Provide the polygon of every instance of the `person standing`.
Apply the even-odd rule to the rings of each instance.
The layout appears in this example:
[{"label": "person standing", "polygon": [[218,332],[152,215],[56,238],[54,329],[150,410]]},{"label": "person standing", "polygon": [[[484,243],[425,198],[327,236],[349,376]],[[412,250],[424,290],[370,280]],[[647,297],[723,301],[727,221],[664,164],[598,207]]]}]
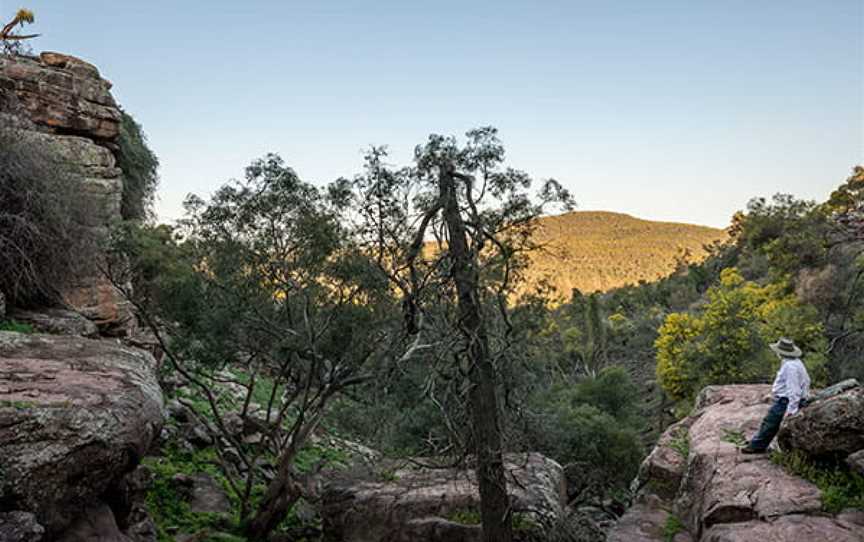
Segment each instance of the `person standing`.
[{"label": "person standing", "polygon": [[778,342],[770,344],[770,348],[777,354],[781,361],[781,365],[775,378],[772,388],[773,403],[768,413],[764,418],[758,432],[741,451],[746,454],[752,454],[765,453],[779,430],[782,421],[785,415],[794,415],[805,405],[810,389],[811,379],[801,359],[802,351],[789,338],[781,338]]}]

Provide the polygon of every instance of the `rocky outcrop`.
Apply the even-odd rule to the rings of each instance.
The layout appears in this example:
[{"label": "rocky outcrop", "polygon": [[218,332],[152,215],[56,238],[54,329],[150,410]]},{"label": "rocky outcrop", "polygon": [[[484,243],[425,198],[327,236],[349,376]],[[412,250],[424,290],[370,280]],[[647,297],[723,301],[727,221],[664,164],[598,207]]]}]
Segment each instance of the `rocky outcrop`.
[{"label": "rocky outcrop", "polygon": [[0,88],[13,92],[31,120],[57,134],[78,135],[103,142],[114,142],[119,134],[121,115],[115,102],[110,93],[111,83],[103,79],[95,66],[71,56],[45,51],[37,58],[19,57],[0,57]]},{"label": "rocky outcrop", "polygon": [[[21,137],[31,140],[34,145],[49,146],[80,181],[82,192],[87,195],[88,221],[86,225],[95,239],[104,234],[108,225],[119,218],[123,183],[121,170],[116,166],[115,153],[120,130],[121,112],[110,93],[111,83],[103,79],[94,66],[70,56],[47,52],[37,58],[0,56],[0,121],[14,124]],[[124,335],[131,320],[131,311],[111,285],[105,280],[94,266],[63,292],[66,302],[98,325],[102,330]]]},{"label": "rocky outcrop", "polygon": [[860,450],[864,450],[864,387],[858,386],[856,381],[850,380],[838,385],[832,393],[826,393],[798,414],[786,420],[778,436],[779,443],[785,449],[798,449],[813,457],[845,457]]},{"label": "rocky outcrop", "polygon": [[16,321],[32,325],[36,330],[46,333],[65,335],[71,335],[87,337],[94,337],[98,335],[98,328],[92,321],[73,311],[52,308],[37,311],[23,310],[15,310],[10,313],[10,317]]},{"label": "rocky outcrop", "polygon": [[45,530],[37,521],[35,515],[28,512],[15,511],[11,512],[0,512],[0,541],[7,542],[39,542],[43,537]]},{"label": "rocky outcrop", "polygon": [[[609,542],[662,541],[679,531],[674,540],[693,540],[718,542],[747,541],[761,542],[800,539],[864,542],[864,528],[845,517],[832,517],[822,512],[822,494],[816,486],[787,472],[764,455],[747,456],[740,453],[739,447],[743,439],[755,433],[770,404],[770,387],[759,385],[708,386],[699,396],[693,414],[668,429],[643,464],[636,485],[638,490],[635,504],[608,533]],[[818,403],[806,408],[817,408]]]},{"label": "rocky outcrop", "polygon": [[161,391],[155,376],[155,360],[145,352],[120,346],[114,341],[50,335],[29,335],[0,331],[0,496],[0,512],[18,511],[32,513],[48,535],[55,538],[73,525],[73,532],[87,532],[91,528],[112,524],[100,498],[114,492],[127,473],[134,469],[160,431],[163,419]]},{"label": "rocky outcrop", "polygon": [[[378,479],[337,478],[330,482],[323,495],[322,513],[325,539],[344,542],[404,542],[421,540],[429,542],[472,542],[480,540],[478,488],[472,471],[455,468],[425,468],[412,464],[378,473]],[[555,462],[538,453],[507,456],[508,482],[519,535],[559,522],[563,516],[565,493],[563,468]]]}]

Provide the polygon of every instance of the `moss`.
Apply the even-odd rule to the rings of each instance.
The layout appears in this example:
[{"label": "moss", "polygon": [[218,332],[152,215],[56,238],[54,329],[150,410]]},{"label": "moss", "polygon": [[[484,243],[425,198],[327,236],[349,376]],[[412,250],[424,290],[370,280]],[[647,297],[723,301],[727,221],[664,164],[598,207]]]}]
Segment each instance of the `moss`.
[{"label": "moss", "polygon": [[471,508],[460,509],[462,508],[450,512],[445,517],[446,520],[464,525],[481,525],[481,517],[478,510]]},{"label": "moss", "polygon": [[32,325],[25,323],[18,322],[14,320],[6,320],[4,321],[0,321],[0,331],[7,331],[30,334],[36,332]]},{"label": "moss", "polygon": [[737,446],[742,446],[746,444],[747,440],[743,433],[739,431],[731,430],[727,429],[723,429],[723,434],[721,438],[721,441],[730,443]]},{"label": "moss", "polygon": [[[455,510],[448,514],[445,518],[450,521],[464,525],[482,525],[480,512],[474,508],[463,508]],[[518,512],[512,515],[512,527],[515,532],[527,532],[539,530],[540,526],[530,514]]]},{"label": "moss", "polygon": [[685,527],[680,518],[673,514],[670,514],[665,522],[663,532],[664,542],[672,542],[676,535],[684,531]]},{"label": "moss", "polygon": [[822,505],[824,511],[832,514],[836,514],[845,509],[852,508],[864,510],[864,477],[852,471],[840,461],[817,461],[809,458],[800,451],[784,452],[776,451],[771,453],[771,460],[791,474],[806,479],[818,487],[821,491]]},{"label": "moss", "polygon": [[26,409],[35,408],[36,404],[32,402],[26,401],[18,401],[0,400],[0,408],[5,407],[13,408],[18,409]]},{"label": "moss", "polygon": [[670,441],[669,447],[677,452],[686,460],[689,456],[690,451],[689,432],[685,427],[679,427],[675,432]]},{"label": "moss", "polygon": [[175,484],[172,479],[175,475],[202,472],[206,473],[224,486],[228,484],[214,463],[215,453],[211,448],[193,453],[184,452],[169,448],[165,450],[165,455],[157,458],[145,458],[144,463],[154,474],[153,481],[146,495],[147,507],[156,525],[159,542],[173,542],[173,532],[200,533],[204,540],[226,540],[222,538],[215,538],[207,533],[219,531],[240,532],[235,518],[227,518],[223,515],[210,513],[193,513],[182,496],[177,493]]}]

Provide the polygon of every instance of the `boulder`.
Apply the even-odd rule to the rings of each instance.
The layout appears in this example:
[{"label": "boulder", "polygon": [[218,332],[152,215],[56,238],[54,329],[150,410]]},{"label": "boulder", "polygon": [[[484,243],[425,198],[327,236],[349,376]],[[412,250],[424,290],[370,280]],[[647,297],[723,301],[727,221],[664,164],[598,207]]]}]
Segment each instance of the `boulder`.
[{"label": "boulder", "polygon": [[134,542],[120,531],[111,508],[107,505],[101,503],[87,508],[57,540],[59,542]]},{"label": "boulder", "polygon": [[864,449],[863,449],[849,455],[845,460],[850,469],[857,472],[864,477]]},{"label": "boulder", "polygon": [[105,500],[111,503],[120,530],[133,542],[157,542],[158,536],[156,525],[150,516],[146,503],[146,495],[154,480],[154,474],[149,468],[140,464],[135,470],[125,476],[110,494],[106,496]]},{"label": "boulder", "polygon": [[37,330],[45,333],[91,337],[98,335],[98,328],[94,323],[76,312],[57,308],[35,310],[15,310],[10,313],[10,317],[17,321],[30,324]]},{"label": "boulder", "polygon": [[188,502],[190,511],[194,513],[207,513],[230,514],[232,507],[228,496],[223,487],[209,475],[205,473],[198,473],[193,475],[181,474],[175,475],[172,480],[172,484],[176,486],[179,494],[183,495]]},{"label": "boulder", "polygon": [[[653,495],[647,495],[632,506],[616,523],[607,536],[607,542],[639,542],[652,540],[661,541],[667,541],[667,527],[673,515],[661,499]],[[673,535],[672,542],[689,542],[693,540],[689,533],[681,532]]]},{"label": "boulder", "polygon": [[785,449],[797,449],[815,457],[824,456],[844,457],[864,448],[864,387],[856,386],[813,402],[794,416],[789,417],[784,423],[778,436],[779,443]]},{"label": "boulder", "polygon": [[0,503],[8,509],[32,512],[50,535],[55,536],[69,526],[102,496],[113,489],[137,464],[159,432],[163,421],[162,396],[155,374],[155,362],[150,354],[118,345],[115,341],[85,339],[77,337],[0,332],[0,474]]},{"label": "boulder", "polygon": [[45,530],[37,521],[35,515],[29,512],[17,511],[0,513],[0,541],[7,542],[38,542],[42,540]]},{"label": "boulder", "polygon": [[[694,413],[667,429],[641,467],[635,486],[638,490],[634,505],[608,532],[609,542],[667,541],[667,521],[685,527],[677,536],[682,540],[721,541],[839,540],[864,540],[864,531],[847,518],[825,516],[822,510],[822,494],[815,485],[791,474],[772,462],[768,455],[745,455],[740,453],[739,445],[756,432],[771,403],[770,386],[760,385],[707,386],[698,396]],[[816,533],[830,533],[830,538],[820,538]],[[682,442],[684,429],[686,429],[686,446]],[[687,451],[686,459],[680,451]]]},{"label": "boulder", "polygon": [[[459,468],[426,468],[412,464],[395,468],[374,479],[359,479],[346,476],[331,480],[324,491],[321,511],[325,539],[346,542],[396,542],[422,540],[430,542],[480,541],[481,530],[478,524],[479,496],[473,471]],[[537,453],[508,455],[505,460],[513,509],[526,531],[534,527],[559,524],[563,516],[565,493],[563,470],[559,464]]]},{"label": "boulder", "polygon": [[740,523],[727,523],[714,526],[708,529],[701,539],[702,542],[784,542],[797,540],[843,542],[861,542],[864,538],[861,528],[849,523],[831,518],[808,515],[800,515],[796,514],[781,517],[771,521],[752,521]]}]

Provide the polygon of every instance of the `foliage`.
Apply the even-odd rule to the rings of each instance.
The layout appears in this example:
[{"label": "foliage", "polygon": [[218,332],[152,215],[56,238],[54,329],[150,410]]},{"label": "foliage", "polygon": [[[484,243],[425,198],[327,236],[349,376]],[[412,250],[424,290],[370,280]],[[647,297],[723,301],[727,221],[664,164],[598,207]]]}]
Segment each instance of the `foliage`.
[{"label": "foliage", "polygon": [[555,180],[546,180],[534,196],[529,191],[534,181],[525,173],[505,166],[504,148],[493,127],[483,127],[466,132],[465,142],[433,133],[425,144],[416,146],[413,166],[395,170],[386,164],[386,149],[374,147],[366,156],[366,171],[349,184],[360,220],[356,229],[366,250],[401,297],[406,334],[412,341],[401,362],[428,358],[430,400],[442,412],[450,438],[446,447],[475,454],[484,540],[512,540],[510,508],[503,465],[500,396],[501,367],[507,367],[518,347],[507,301],[515,295],[530,252],[538,247],[532,238],[539,217],[550,202],[570,207],[571,197]]},{"label": "foliage", "polygon": [[22,42],[39,36],[38,34],[32,34],[26,35],[13,33],[16,27],[22,28],[28,24],[32,24],[36,21],[34,14],[31,10],[22,8],[18,10],[14,17],[0,29],[0,52],[7,54],[20,54],[24,52]]},{"label": "foliage", "polygon": [[153,478],[145,497],[147,508],[157,528],[157,535],[159,542],[170,542],[174,540],[174,530],[179,530],[186,533],[198,533],[202,531],[213,530],[239,532],[238,519],[210,513],[192,513],[185,498],[177,492],[177,483],[174,476],[193,473],[206,473],[227,490],[230,489],[219,467],[214,450],[203,450],[195,452],[182,451],[174,448],[166,448],[160,457],[145,458],[143,464],[152,472]]},{"label": "foliage", "polygon": [[525,422],[530,449],[539,451],[568,466],[576,466],[567,471],[579,471],[579,478],[569,477],[570,490],[579,502],[601,502],[610,493],[627,488],[637,472],[643,453],[637,432],[641,429],[641,420],[636,413],[637,393],[626,372],[618,366],[605,369],[596,377],[585,377],[574,385],[560,385],[550,389],[542,389],[532,401],[533,413]]},{"label": "foliage", "polygon": [[[126,223],[115,232],[110,277],[134,305],[143,321],[160,340],[172,368],[192,385],[199,397],[199,410],[208,411],[220,435],[216,452],[223,453],[228,446],[238,453],[247,469],[243,474],[224,472],[235,497],[240,501],[240,517],[252,538],[261,538],[281,521],[291,504],[300,497],[293,476],[310,433],[319,426],[331,399],[348,388],[371,379],[376,364],[385,363],[399,343],[389,340],[396,306],[386,282],[344,229],[341,202],[330,193],[303,181],[274,154],[250,164],[244,180],[222,186],[208,202],[192,196],[187,202],[188,217],[179,230]],[[248,419],[253,398],[259,399],[268,425],[264,449],[248,449],[226,430],[222,416],[231,408]],[[266,451],[274,455],[280,474],[267,487],[261,499],[253,499],[253,489],[261,485],[262,475],[255,462]],[[213,383],[226,378],[244,390],[240,404],[223,402],[214,391]],[[224,372],[229,365],[247,374],[242,378]],[[253,501],[258,507],[252,516]]]},{"label": "foliage", "polygon": [[864,476],[852,471],[843,463],[821,462],[810,459],[802,452],[796,450],[787,452],[776,451],[771,454],[771,461],[783,467],[789,473],[803,478],[815,484],[821,491],[823,510],[829,513],[835,514],[847,508],[854,508],[864,510]]},{"label": "foliage", "polygon": [[141,127],[129,113],[122,111],[117,153],[117,166],[123,171],[123,189],[121,203],[121,216],[127,220],[141,220],[147,218],[153,204],[159,179],[158,174],[159,163],[157,158],[148,146],[146,137]]},{"label": "foliage", "polygon": [[18,322],[14,320],[6,320],[4,321],[0,321],[0,331],[8,331],[22,333],[33,333],[36,331],[31,324],[26,323]]},{"label": "foliage", "polygon": [[684,524],[679,517],[673,514],[669,514],[663,528],[663,536],[665,542],[673,542],[675,536],[685,530]]},{"label": "foliage", "polygon": [[93,210],[89,201],[79,188],[79,180],[57,149],[47,140],[9,125],[0,125],[0,202],[0,233],[0,291],[11,305],[27,305],[56,302],[60,297],[60,290],[78,278],[95,259],[96,238],[84,226]]},{"label": "foliage", "polygon": [[673,436],[668,446],[678,453],[685,459],[689,458],[690,448],[689,433],[687,429],[683,427],[680,427]]},{"label": "foliage", "polygon": [[781,336],[789,336],[805,351],[804,360],[816,385],[825,380],[823,353],[826,347],[822,325],[814,308],[803,304],[781,284],[771,284],[764,286],[745,280],[734,267],[721,272],[720,284],[708,290],[708,303],[697,314],[675,313],[668,315],[657,340],[657,377],[667,392],[675,399],[693,398],[704,385],[752,382],[768,378],[776,363],[772,362],[767,345]]},{"label": "foliage", "polygon": [[721,437],[721,441],[727,442],[736,446],[742,446],[747,443],[747,439],[744,434],[740,431],[727,429],[723,429],[723,434]]}]

